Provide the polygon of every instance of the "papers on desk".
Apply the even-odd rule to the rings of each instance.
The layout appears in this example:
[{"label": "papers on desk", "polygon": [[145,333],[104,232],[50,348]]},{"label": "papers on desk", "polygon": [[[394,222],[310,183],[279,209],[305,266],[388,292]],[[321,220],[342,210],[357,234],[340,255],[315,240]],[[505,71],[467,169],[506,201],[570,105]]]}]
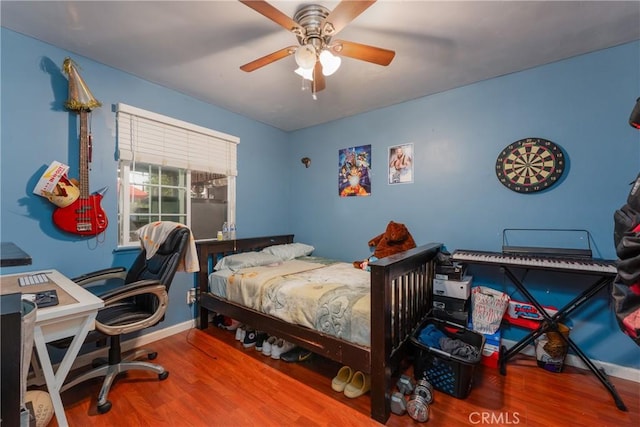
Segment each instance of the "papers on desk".
[{"label": "papers on desk", "polygon": [[58,296],[56,290],[52,289],[36,293],[28,293],[22,294],[22,299],[24,299],[35,303],[38,308],[40,308],[57,305],[58,303]]},{"label": "papers on desk", "polygon": [[[56,297],[55,301],[50,298],[42,297],[39,306],[40,308],[56,306],[62,307],[72,304],[84,303],[86,298],[92,301],[100,300],[96,296],[76,284],[55,270],[39,270],[41,271],[25,272],[16,274],[0,276],[0,294],[4,295],[14,293],[23,294],[32,294],[35,301],[35,295],[55,290]],[[48,313],[47,316],[52,316],[54,313]],[[44,306],[41,304],[48,304]]]}]

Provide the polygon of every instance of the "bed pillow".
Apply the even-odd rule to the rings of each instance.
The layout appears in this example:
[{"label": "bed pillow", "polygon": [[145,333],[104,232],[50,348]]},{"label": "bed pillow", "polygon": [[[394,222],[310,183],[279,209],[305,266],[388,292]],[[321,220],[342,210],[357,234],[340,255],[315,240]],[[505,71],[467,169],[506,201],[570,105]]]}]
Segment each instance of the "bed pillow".
[{"label": "bed pillow", "polygon": [[244,268],[274,264],[280,263],[281,259],[274,255],[268,253],[258,252],[245,252],[226,256],[218,262],[214,268],[216,270],[228,269],[234,271]]},{"label": "bed pillow", "polygon": [[289,244],[283,244],[270,246],[262,250],[263,253],[271,254],[277,256],[280,260],[284,261],[293,259],[298,257],[310,255],[315,248],[312,246],[301,243],[291,243]]}]

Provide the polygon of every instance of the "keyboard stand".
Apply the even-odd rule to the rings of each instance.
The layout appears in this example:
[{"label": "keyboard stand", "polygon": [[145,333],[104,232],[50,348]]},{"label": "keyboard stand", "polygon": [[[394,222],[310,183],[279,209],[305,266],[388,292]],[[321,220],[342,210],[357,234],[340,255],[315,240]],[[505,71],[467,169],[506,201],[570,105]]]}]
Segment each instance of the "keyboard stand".
[{"label": "keyboard stand", "polygon": [[[593,297],[601,290],[611,284],[615,276],[603,276],[595,282],[551,317],[542,306],[533,296],[507,266],[500,264],[500,269],[504,272],[518,289],[538,311],[544,318],[540,326],[507,350],[505,346],[501,346],[499,354],[499,370],[502,375],[506,375],[506,364],[510,358],[517,354],[537,338],[548,331],[558,332],[558,324],[570,315],[573,311]],[[563,339],[608,390],[612,396],[618,409],[624,411],[628,410],[613,385],[609,380],[602,368],[597,368],[591,360],[585,355],[571,338],[560,333],[558,335]]]}]

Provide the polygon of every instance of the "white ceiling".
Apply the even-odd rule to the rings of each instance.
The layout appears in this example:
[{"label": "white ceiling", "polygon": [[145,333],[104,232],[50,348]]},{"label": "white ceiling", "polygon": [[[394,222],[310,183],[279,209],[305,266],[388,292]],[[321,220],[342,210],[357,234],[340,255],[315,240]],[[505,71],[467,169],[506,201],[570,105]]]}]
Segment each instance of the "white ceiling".
[{"label": "white ceiling", "polygon": [[[640,1],[402,1],[380,0],[365,11],[339,33],[338,38],[397,51],[394,60],[386,67],[348,58],[343,59],[341,68],[332,76],[326,78],[326,87],[314,101],[309,90],[303,91],[301,79],[294,73],[295,61],[291,56],[247,74],[238,66],[298,42],[293,34],[238,1],[2,1],[0,15],[2,26],[262,122],[289,131],[319,124],[589,52],[640,39]],[[305,1],[271,1],[272,5],[291,17]],[[331,10],[337,5],[338,1],[315,1]]]}]

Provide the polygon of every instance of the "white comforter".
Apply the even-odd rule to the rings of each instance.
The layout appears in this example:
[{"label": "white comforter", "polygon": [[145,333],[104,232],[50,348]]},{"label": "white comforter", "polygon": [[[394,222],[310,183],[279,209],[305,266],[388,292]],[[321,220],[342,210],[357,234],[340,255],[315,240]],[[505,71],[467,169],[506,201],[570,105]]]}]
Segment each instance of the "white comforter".
[{"label": "white comforter", "polygon": [[[304,326],[365,346],[370,346],[370,273],[354,268],[351,264],[341,262],[325,265],[296,259],[274,266],[266,266],[247,268],[234,272],[224,271],[213,273],[210,278],[211,291],[230,300],[281,319],[287,322]],[[226,290],[222,290],[220,277],[226,277]]]}]

